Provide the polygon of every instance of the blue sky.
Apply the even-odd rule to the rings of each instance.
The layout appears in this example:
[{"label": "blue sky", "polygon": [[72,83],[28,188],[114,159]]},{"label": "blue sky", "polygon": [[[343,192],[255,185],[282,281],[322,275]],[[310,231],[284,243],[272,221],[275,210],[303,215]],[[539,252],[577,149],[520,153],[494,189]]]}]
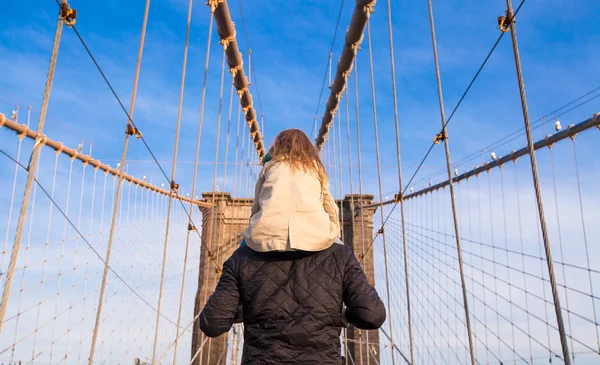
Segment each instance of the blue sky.
[{"label": "blue sky", "polygon": [[[286,128],[297,127],[310,134],[340,3],[336,1],[295,1],[255,2],[246,0],[243,4],[248,38],[252,47],[255,83],[250,87],[259,114],[257,83],[261,94],[267,138]],[[600,29],[597,25],[600,3],[590,0],[580,2],[528,0],[519,14],[517,25],[531,120],[535,120],[600,85],[599,55]],[[114,166],[121,154],[126,117],[71,30],[64,29],[45,134],[72,147],[93,141],[93,157]],[[170,175],[187,11],[186,0],[154,0],[151,6],[134,119],[165,170]],[[426,1],[393,2],[392,9],[404,176],[410,177],[440,128],[440,122]],[[16,103],[21,107],[20,123],[25,123],[27,105],[39,110],[56,22],[56,5],[52,0],[5,3],[0,38],[0,112],[9,116]],[[510,39],[505,36],[449,126],[452,159],[456,161],[475,152],[523,126]],[[499,34],[495,18],[504,12],[505,2],[454,1],[433,1],[446,112],[449,114]],[[125,105],[129,105],[145,1],[74,2],[70,4],[78,10],[77,27]],[[194,3],[177,175],[183,194],[190,191],[200,104],[209,12],[203,1]],[[372,17],[373,56],[384,197],[397,191],[395,145],[387,25],[386,1],[379,1]],[[367,45],[366,38],[358,57],[363,181],[363,191],[378,195]],[[213,35],[200,161],[210,163],[214,161],[217,130],[221,49]],[[577,137],[578,157],[587,218],[594,222],[599,197],[596,192],[600,163],[596,157],[598,134],[594,131]],[[575,186],[571,152],[568,140],[554,154],[561,173],[557,175],[563,222],[570,222],[568,236],[580,235],[577,201],[573,199]],[[146,176],[157,185],[165,183],[145,148],[136,140],[130,141],[128,171],[137,177]],[[437,146],[414,183],[415,189],[427,185],[426,177],[444,167],[443,147]],[[563,127],[585,120],[600,110],[600,99],[596,99],[560,117]],[[353,175],[353,188],[357,192],[356,137],[353,85],[350,89],[350,114]],[[237,1],[228,3],[236,25],[238,42],[247,67],[247,44]],[[354,5],[346,0],[332,59],[337,60]],[[547,207],[553,208],[547,151],[539,155]],[[219,160],[223,163],[229,98],[229,82],[225,82]],[[343,193],[349,193],[345,111],[342,115]],[[213,166],[200,165],[197,192],[212,190]],[[54,155],[46,150],[39,174],[46,187],[50,187]],[[0,178],[1,191],[11,191],[13,163],[0,157],[1,171],[11,171]],[[17,142],[12,133],[0,127],[0,144],[15,156]],[[234,161],[237,104],[233,105],[228,163]],[[496,149],[497,156],[522,147],[526,138],[521,133],[517,139]],[[531,205],[523,225],[530,228],[525,237],[535,237],[535,211]],[[519,179],[530,185],[529,164],[518,164]],[[59,167],[59,184],[67,183],[67,159]],[[552,123],[534,131],[536,140],[553,131]],[[482,162],[478,156],[457,167],[462,172]],[[76,164],[72,196],[77,196],[81,166]],[[21,162],[26,162],[31,142],[23,143]],[[226,190],[232,191],[233,166],[229,167]],[[242,196],[252,191],[252,177],[242,188]],[[328,94],[326,89],[317,117],[319,123]],[[160,247],[162,236],[160,231],[150,244]],[[70,215],[81,213],[74,197]],[[58,201],[65,202],[65,189],[58,189]],[[62,220],[58,226],[51,236],[61,237]],[[45,219],[46,208],[38,208],[36,215]],[[434,183],[445,179],[443,174],[431,178]],[[342,195],[337,184],[333,183],[334,195]],[[9,193],[2,194],[0,202],[8,203]],[[473,210],[462,208],[463,220]],[[494,175],[493,189],[498,189],[498,176]],[[222,186],[219,167],[216,184]],[[534,200],[528,184],[527,199]],[[554,223],[550,222],[551,234],[556,235]],[[518,242],[511,231],[511,245]],[[382,252],[378,241],[376,255]],[[577,236],[578,251],[582,240]],[[33,113],[32,125],[38,121]]]},{"label": "blue sky", "polygon": [[[310,133],[340,2],[304,2],[244,3],[244,14],[253,55],[252,63],[261,93],[267,136],[273,136],[283,128],[298,127]],[[597,67],[599,33],[595,24],[599,5],[593,1],[575,3],[528,0],[520,13],[518,29],[531,118],[535,119],[600,85],[600,74]],[[47,123],[47,134],[74,147],[82,140],[94,142],[94,155],[104,161],[119,159],[121,151],[124,115],[72,32],[66,29],[61,47]],[[411,174],[440,127],[426,1],[407,4],[392,2],[402,149],[405,174]],[[152,2],[134,119],[160,160],[170,160],[172,155],[187,7],[187,0]],[[452,157],[457,160],[523,126],[509,36],[504,38],[449,127]],[[22,109],[29,105],[39,108],[55,24],[55,3],[49,1],[5,5],[5,12],[16,15],[23,6],[33,9],[25,17],[7,16],[0,40],[2,55],[0,81],[2,111],[9,114],[16,97]],[[445,104],[448,115],[498,35],[495,18],[503,12],[505,2],[489,3],[470,1],[434,3]],[[145,2],[106,1],[101,3],[72,3],[78,11],[78,28],[126,106],[129,102]],[[202,2],[194,5],[179,161],[193,161],[209,14]],[[372,35],[381,151],[395,150],[391,91],[386,4],[380,1],[372,18]],[[214,150],[221,53],[214,37],[208,84],[201,161],[214,161]],[[363,162],[374,160],[372,116],[366,40],[358,57]],[[598,110],[598,99],[562,117],[564,125],[581,121]],[[332,58],[337,59],[353,8],[352,2],[346,1]],[[237,27],[239,43],[247,66],[246,43],[238,4],[232,1],[230,8]],[[442,166],[443,149],[435,148],[422,173],[427,174]],[[129,159],[148,160],[150,155],[137,143],[132,143]],[[131,162],[130,171],[149,175],[150,165]],[[396,164],[394,153],[382,153],[382,165],[392,167]],[[223,106],[225,129],[229,90],[226,84]],[[178,174],[188,178],[190,165],[181,165]],[[387,193],[396,190],[393,179],[383,187]],[[371,163],[365,163],[365,174],[376,173]],[[327,93],[317,114],[320,122]],[[525,138],[519,138],[513,148],[522,146]],[[257,109],[258,100],[254,84],[252,89]],[[354,149],[356,131],[352,126]],[[351,90],[351,112],[354,98]]]}]

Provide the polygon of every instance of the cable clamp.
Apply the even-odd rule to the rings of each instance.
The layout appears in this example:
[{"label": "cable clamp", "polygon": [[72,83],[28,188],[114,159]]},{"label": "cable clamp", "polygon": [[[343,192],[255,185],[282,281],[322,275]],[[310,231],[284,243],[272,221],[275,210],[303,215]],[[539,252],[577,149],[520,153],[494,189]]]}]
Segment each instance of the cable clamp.
[{"label": "cable clamp", "polygon": [[242,88],[241,88],[236,91],[236,92],[241,100],[242,96],[243,98],[244,93],[248,91],[248,88],[246,87]]},{"label": "cable clamp", "polygon": [[438,134],[437,133],[433,140],[433,143],[437,145],[438,144],[443,141],[447,139],[447,134],[445,130]]},{"label": "cable clamp", "polygon": [[211,12],[215,13],[214,12],[219,5],[219,3],[225,2],[223,1],[225,0],[208,0],[206,4],[207,5],[210,7],[211,11]]},{"label": "cable clamp", "polygon": [[[243,66],[239,65],[235,67],[230,67],[229,73],[230,72],[232,76],[232,78],[236,79],[235,78],[236,76],[239,71],[243,69]],[[241,95],[240,96],[241,98]]]},{"label": "cable clamp", "polygon": [[512,23],[512,19],[511,18],[509,22],[508,11],[507,9],[506,15],[500,16],[498,18],[498,22],[499,30],[504,33],[508,32],[510,29],[510,24]]},{"label": "cable clamp", "polygon": [[197,232],[197,228],[191,223],[188,223],[188,231],[192,231]]},{"label": "cable clamp", "polygon": [[179,184],[175,183],[174,179],[173,181],[172,179],[170,183],[170,188],[172,192],[176,192],[177,193],[179,188]]},{"label": "cable clamp", "polygon": [[404,194],[400,193],[397,193],[399,194],[395,194],[394,197],[395,202],[398,203],[403,199],[402,195]]},{"label": "cable clamp", "polygon": [[222,38],[219,42],[222,46],[224,50],[225,51],[226,51],[230,43],[235,42],[235,35],[236,37],[235,30],[233,34],[233,35],[228,37]]},{"label": "cable clamp", "polygon": [[76,21],[76,17],[77,13],[76,10],[70,8],[69,4],[65,2],[64,2],[60,4],[60,16],[64,22],[68,27],[72,27],[75,25]]},{"label": "cable clamp", "polygon": [[142,137],[142,133],[131,123],[128,123],[126,130],[126,134],[130,136],[135,136],[136,138],[140,138]]},{"label": "cable clamp", "polygon": [[35,140],[33,148],[34,149],[44,146],[47,142],[47,136],[43,134],[37,133],[36,134]]},{"label": "cable clamp", "polygon": [[384,228],[383,226],[377,231],[376,236],[378,236],[384,233]]},{"label": "cable clamp", "polygon": [[[595,122],[600,121],[600,111],[599,113],[595,113],[592,118],[593,121]],[[600,128],[600,124],[597,124],[596,126],[599,130]]]}]

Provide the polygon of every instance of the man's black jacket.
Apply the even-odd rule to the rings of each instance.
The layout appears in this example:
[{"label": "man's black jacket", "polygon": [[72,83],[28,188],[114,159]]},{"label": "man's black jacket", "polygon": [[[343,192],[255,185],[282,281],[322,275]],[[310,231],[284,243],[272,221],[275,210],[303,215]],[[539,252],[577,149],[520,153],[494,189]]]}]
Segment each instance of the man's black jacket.
[{"label": "man's black jacket", "polygon": [[[209,337],[219,336],[230,329],[238,313],[238,306],[242,307],[244,327],[244,346],[242,364],[339,364],[341,352],[340,337],[341,327],[346,326],[345,319],[359,329],[378,329],[386,319],[385,308],[375,289],[369,283],[355,256],[349,248],[335,243],[328,249],[318,252],[295,251],[258,253],[245,246],[239,247],[225,263],[221,277],[214,293],[209,299],[200,316],[200,329]],[[346,307],[344,320],[342,312],[343,304]]]}]

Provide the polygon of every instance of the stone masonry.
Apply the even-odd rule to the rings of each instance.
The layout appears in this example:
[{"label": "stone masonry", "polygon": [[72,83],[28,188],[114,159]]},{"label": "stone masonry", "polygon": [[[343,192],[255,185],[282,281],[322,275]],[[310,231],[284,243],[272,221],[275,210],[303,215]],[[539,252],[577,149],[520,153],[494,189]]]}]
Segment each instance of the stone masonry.
[{"label": "stone masonry", "polygon": [[[362,257],[363,254],[371,244],[373,235],[373,218],[376,208],[370,208],[358,209],[359,206],[364,206],[372,203],[373,195],[364,195],[354,194],[352,195],[346,195],[342,203],[340,214],[340,218],[343,224],[343,240],[346,246],[350,247],[361,262],[362,267],[370,284],[375,286],[374,269],[374,252],[372,248]],[[367,365],[380,363],[379,354],[379,333],[377,330],[369,331],[359,330],[353,327],[347,330],[347,343],[349,356],[346,356],[348,365],[353,363],[348,357],[350,357],[354,360],[354,364],[362,364]]]},{"label": "stone masonry", "polygon": [[[232,199],[230,193],[224,192],[202,193],[204,200],[210,203],[214,203],[214,208],[201,207],[202,217],[202,247],[197,291],[195,299],[194,312],[194,318],[199,314],[210,296],[215,290],[220,274],[216,267],[221,268],[223,264],[238,247],[241,240],[241,233],[247,226],[253,200],[248,198]],[[193,365],[206,365],[219,363],[224,364],[225,360],[220,357],[226,358],[228,336],[225,334],[216,338],[206,338],[200,330],[199,321],[195,321],[192,339],[191,358],[195,358]],[[213,253],[212,259],[205,247]],[[204,347],[200,346],[204,341]]]}]

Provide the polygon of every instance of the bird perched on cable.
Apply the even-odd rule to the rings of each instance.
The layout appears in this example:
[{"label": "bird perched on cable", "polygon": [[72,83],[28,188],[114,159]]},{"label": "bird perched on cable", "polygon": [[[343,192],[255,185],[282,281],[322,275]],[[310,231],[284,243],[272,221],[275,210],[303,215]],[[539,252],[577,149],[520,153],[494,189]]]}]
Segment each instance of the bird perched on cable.
[{"label": "bird perched on cable", "polygon": [[555,121],[555,131],[557,132],[561,130],[562,128],[560,121],[557,118]]},{"label": "bird perched on cable", "polygon": [[17,114],[15,110],[13,110],[11,114],[11,120],[16,121],[17,119]]},{"label": "bird perched on cable", "polygon": [[495,161],[497,159],[496,155],[494,151],[490,150],[490,154],[493,161]]}]

